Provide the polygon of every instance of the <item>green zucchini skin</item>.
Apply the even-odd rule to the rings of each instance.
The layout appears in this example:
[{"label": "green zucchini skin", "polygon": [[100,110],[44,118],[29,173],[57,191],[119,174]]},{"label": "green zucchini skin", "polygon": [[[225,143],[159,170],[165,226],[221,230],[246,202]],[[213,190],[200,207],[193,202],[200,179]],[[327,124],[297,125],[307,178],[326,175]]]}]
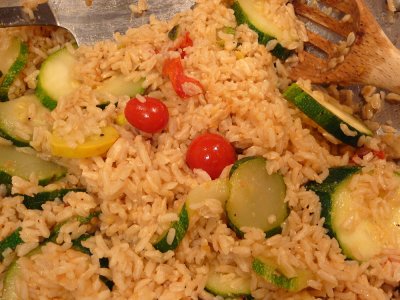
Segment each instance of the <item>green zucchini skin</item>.
[{"label": "green zucchini skin", "polygon": [[1,137],[8,140],[12,142],[13,144],[14,145],[18,147],[28,147],[30,146],[29,141],[23,141],[9,134],[4,130],[0,128],[0,137]]},{"label": "green zucchini skin", "polygon": [[[54,110],[60,97],[66,96],[75,90],[75,84],[77,84],[72,75],[73,67],[77,62],[75,58],[66,47],[64,47],[48,56],[41,66],[37,81],[37,86],[34,94],[39,98],[44,107],[50,110]],[[78,47],[74,43],[73,47]]]},{"label": "green zucchini skin", "polygon": [[0,146],[0,184],[12,184],[12,176],[18,176],[26,180],[29,180],[29,174],[33,173],[37,174],[39,185],[46,185],[51,182],[55,181],[65,176],[67,172],[66,168],[55,163],[43,160],[35,155],[24,153],[17,151],[15,147],[11,146]]},{"label": "green zucchini skin", "polygon": [[55,109],[57,106],[57,101],[56,101],[46,93],[45,89],[42,86],[41,80],[40,82],[39,80],[35,91],[35,95],[39,98],[43,105],[45,107],[51,111]]},{"label": "green zucchini skin", "polygon": [[77,188],[74,188],[70,189],[63,189],[51,191],[47,191],[38,193],[33,196],[23,195],[19,195],[24,197],[23,203],[27,209],[33,209],[42,210],[42,205],[48,201],[52,201],[56,199],[57,198],[61,199],[67,194],[70,192],[84,192],[87,190]]},{"label": "green zucchini skin", "polygon": [[[372,132],[366,133],[362,133],[351,125],[340,118],[326,108],[305,91],[298,85],[294,82],[283,94],[284,98],[292,103],[311,119],[329,133],[342,142],[354,147],[358,147],[358,141],[362,135],[372,135]],[[350,130],[358,133],[354,136],[349,136],[344,133],[340,127],[343,122],[348,126]]]},{"label": "green zucchini skin", "polygon": [[311,272],[304,270],[299,273],[296,277],[289,278],[279,272],[279,269],[272,265],[263,261],[263,260],[259,258],[255,258],[252,263],[252,268],[254,272],[268,282],[276,286],[277,287],[282,288],[288,291],[297,292],[307,287],[307,281],[312,278]]},{"label": "green zucchini skin", "polygon": [[[86,234],[88,233],[84,234],[78,238],[72,241],[72,248],[77,251],[81,252],[90,256],[92,255],[91,251],[87,248],[82,245],[82,242],[88,239],[94,235],[90,234]],[[105,276],[104,275],[100,275],[99,277],[102,282],[107,286],[110,291],[112,290],[115,284],[114,282]],[[102,258],[98,261],[100,262],[100,267],[103,268],[108,268],[109,266],[109,262],[108,258]]]},{"label": "green zucchini skin", "polygon": [[[48,113],[47,109],[45,109],[35,95],[26,95],[13,100],[0,103],[0,136],[12,142],[16,147],[29,147],[32,136],[27,137],[22,137],[18,131],[17,128],[23,125],[33,128],[42,123]],[[29,111],[32,104],[35,108],[35,117],[32,119],[28,119]]]},{"label": "green zucchini skin", "polygon": [[257,156],[247,156],[249,157],[244,157],[236,161],[232,166],[229,173],[229,178],[233,177],[232,176],[238,168],[240,166],[244,163],[246,162],[257,158]]},{"label": "green zucchini skin", "polygon": [[186,202],[182,208],[178,216],[178,220],[172,223],[170,227],[175,229],[175,236],[173,241],[170,245],[167,241],[167,237],[169,229],[167,230],[153,246],[158,250],[163,253],[167,252],[167,251],[176,249],[184,237],[188,229],[189,225],[189,217],[188,212],[186,206]]},{"label": "green zucchini skin", "polygon": [[0,170],[0,184],[2,184],[11,185],[12,183],[12,176],[5,172]]},{"label": "green zucchini skin", "polygon": [[[238,24],[247,24],[249,28],[256,32],[258,35],[258,40],[259,44],[265,45],[270,41],[275,39],[275,37],[273,37],[263,32],[257,28],[251,23],[250,19],[246,13],[243,10],[238,1],[234,1],[232,7],[233,10]],[[293,52],[293,51],[287,49],[282,46],[282,45],[278,43],[274,49],[271,52],[274,56],[280,59],[284,60],[288,58]]]},{"label": "green zucchini skin", "polygon": [[348,178],[357,173],[361,170],[361,167],[355,166],[343,166],[345,167],[331,168],[329,171],[329,175],[322,183],[310,182],[306,185],[306,189],[313,191],[316,193],[320,200],[321,206],[321,217],[325,217],[324,227],[328,230],[328,234],[333,238],[337,238],[335,231],[332,226],[332,195],[335,191],[339,184]]},{"label": "green zucchini skin", "polygon": [[23,241],[20,236],[20,231],[23,229],[20,227],[13,232],[1,241],[0,242],[0,263],[4,258],[2,254],[6,249],[10,248],[11,250],[15,250],[15,248],[19,245],[23,243]]},{"label": "green zucchini skin", "polygon": [[0,85],[0,101],[8,101],[8,92],[10,87],[15,80],[16,78],[26,65],[28,58],[28,47],[26,43],[20,42],[20,49],[19,54],[17,58],[8,71],[4,76],[4,78]]},{"label": "green zucchini skin", "polygon": [[177,39],[179,32],[180,28],[179,24],[174,26],[173,26],[171,30],[168,33],[168,37],[171,41],[175,41]]}]

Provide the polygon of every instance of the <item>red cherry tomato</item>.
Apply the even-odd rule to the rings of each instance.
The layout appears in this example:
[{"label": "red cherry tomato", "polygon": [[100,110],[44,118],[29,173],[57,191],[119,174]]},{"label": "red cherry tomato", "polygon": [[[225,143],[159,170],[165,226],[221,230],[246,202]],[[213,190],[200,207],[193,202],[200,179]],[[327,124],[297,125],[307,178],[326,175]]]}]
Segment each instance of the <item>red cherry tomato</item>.
[{"label": "red cherry tomato", "polygon": [[124,113],[127,120],[132,126],[144,132],[149,133],[156,133],[162,131],[166,126],[168,122],[169,118],[169,114],[168,109],[164,103],[158,99],[149,97],[145,97],[146,101],[142,102],[135,98],[130,99],[126,106]]},{"label": "red cherry tomato", "polygon": [[195,138],[189,146],[186,156],[187,165],[192,169],[201,169],[207,172],[212,179],[218,178],[225,167],[235,162],[236,158],[236,154],[232,145],[223,137],[217,134],[205,133]]}]

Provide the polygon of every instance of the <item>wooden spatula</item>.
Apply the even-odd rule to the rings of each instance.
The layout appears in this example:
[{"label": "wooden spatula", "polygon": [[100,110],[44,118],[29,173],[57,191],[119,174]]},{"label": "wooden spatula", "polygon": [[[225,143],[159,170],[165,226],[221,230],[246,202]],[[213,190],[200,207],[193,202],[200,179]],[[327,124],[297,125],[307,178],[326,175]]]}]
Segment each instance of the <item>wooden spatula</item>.
[{"label": "wooden spatula", "polygon": [[[305,50],[300,56],[300,63],[291,70],[291,78],[296,79],[300,78],[309,79],[314,83],[336,83],[345,85],[354,84],[366,84],[384,88],[396,93],[400,93],[400,50],[395,47],[382,30],[363,0],[320,0],[323,4],[334,9],[343,16],[350,15],[342,20],[348,21],[341,21],[323,12],[320,7],[310,6],[300,0],[294,0],[293,4],[297,15],[301,16],[333,32],[343,39],[353,42],[349,47],[348,53],[339,58],[343,53],[338,53],[338,45],[319,34],[309,31],[309,43],[324,53],[326,57],[320,57]],[[335,65],[332,64],[332,58],[339,62]]]}]

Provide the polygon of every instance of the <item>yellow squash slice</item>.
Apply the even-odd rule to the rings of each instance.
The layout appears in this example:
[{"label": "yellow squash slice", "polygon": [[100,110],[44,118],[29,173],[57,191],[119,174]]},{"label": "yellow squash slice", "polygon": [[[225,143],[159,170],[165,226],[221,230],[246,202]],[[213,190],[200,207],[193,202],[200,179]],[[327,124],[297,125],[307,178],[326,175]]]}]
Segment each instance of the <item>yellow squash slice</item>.
[{"label": "yellow squash slice", "polygon": [[114,127],[109,126],[102,128],[102,134],[88,137],[83,144],[81,144],[75,147],[71,147],[65,140],[66,139],[53,135],[51,138],[51,151],[53,155],[68,158],[85,158],[97,156],[101,155],[107,152],[108,150],[115,142],[119,137],[118,131]]}]

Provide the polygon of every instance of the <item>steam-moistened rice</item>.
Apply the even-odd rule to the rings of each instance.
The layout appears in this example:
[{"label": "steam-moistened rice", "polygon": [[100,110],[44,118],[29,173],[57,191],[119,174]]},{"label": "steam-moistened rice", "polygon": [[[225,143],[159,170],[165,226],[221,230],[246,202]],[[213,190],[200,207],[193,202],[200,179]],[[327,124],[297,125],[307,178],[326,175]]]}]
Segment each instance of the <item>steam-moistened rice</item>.
[{"label": "steam-moistened rice", "polygon": [[[282,97],[281,92],[289,83],[285,66],[270,54],[264,46],[258,44],[257,35],[245,25],[237,26],[232,10],[219,0],[200,0],[193,10],[180,14],[167,23],[151,17],[150,24],[115,35],[115,41],[103,41],[91,46],[82,46],[74,52],[79,62],[73,73],[81,84],[73,94],[60,98],[56,109],[49,113],[49,124],[34,128],[31,146],[44,157],[52,159],[68,167],[68,175],[63,179],[41,188],[34,177],[29,181],[13,177],[12,193],[31,195],[41,191],[69,187],[84,186],[87,191],[70,193],[62,200],[50,201],[43,205],[43,210],[29,210],[22,203],[22,196],[2,197],[0,204],[0,241],[20,226],[23,242],[15,251],[6,250],[0,269],[1,277],[15,258],[20,257],[19,263],[24,272],[16,285],[21,299],[214,299],[204,288],[210,268],[217,266],[224,273],[251,277],[251,294],[256,299],[396,299],[400,273],[400,249],[387,249],[375,258],[361,263],[346,259],[336,240],[328,236],[321,217],[321,205],[315,193],[303,187],[309,181],[323,182],[330,167],[347,165],[351,160],[366,167],[351,183],[354,195],[361,207],[359,218],[372,213],[377,220],[383,217],[391,202],[400,200],[392,195],[398,187],[393,179],[396,165],[368,154],[359,158],[347,147],[330,144],[301,114]],[[204,132],[220,133],[240,151],[240,157],[258,155],[266,157],[268,173],[278,172],[283,175],[287,188],[285,200],[291,209],[281,234],[266,239],[263,231],[253,228],[244,228],[244,238],[240,240],[228,226],[221,203],[215,199],[207,199],[190,207],[197,215],[190,220],[189,230],[176,250],[162,253],[151,245],[178,217],[176,213],[192,188],[211,179],[203,170],[192,170],[186,165],[185,157],[188,146],[195,137]],[[139,131],[127,124],[117,125],[116,121],[123,112],[129,97],[107,95],[110,104],[103,110],[95,106],[103,100],[96,89],[103,80],[119,74],[134,82],[145,77],[146,95],[161,99],[168,108],[170,116],[167,128],[160,133],[150,135]],[[44,59],[65,44],[73,51],[71,36],[58,28],[20,28],[1,30],[0,37],[2,41],[11,36],[18,36],[29,44],[29,62],[10,90],[10,99],[29,93],[36,87],[38,70]],[[204,92],[184,100],[177,96],[168,78],[162,75],[163,62],[169,57],[179,57],[180,53],[173,50],[174,42],[168,39],[168,31],[178,23],[182,32],[189,32],[194,45],[186,48],[183,63],[186,75],[200,80]],[[78,145],[91,135],[100,133],[101,127],[113,124],[121,136],[104,156],[80,159],[61,159],[50,156],[50,137],[52,132],[68,140],[69,145]],[[252,258],[265,253],[277,260],[287,274],[296,274],[295,269],[306,269],[313,273],[306,290],[294,293],[275,287],[256,275],[251,268]],[[70,222],[62,228],[55,243],[48,243],[36,254],[25,256],[48,237],[53,226],[74,216],[87,216],[95,210],[102,213],[89,224]],[[292,7],[283,5],[287,1],[276,1],[290,18],[287,35],[299,34],[299,49],[304,38],[304,29],[295,18]],[[88,231],[95,234],[82,244],[91,250],[92,256],[71,249],[73,240]],[[111,278],[115,285],[111,292],[99,278],[99,274]],[[171,227],[166,236],[167,243],[172,244],[178,231]],[[109,258],[109,268],[100,268],[100,258]],[[234,35],[220,33],[226,27],[236,28]],[[350,136],[354,133],[345,125],[341,130]],[[221,177],[228,177],[229,167],[223,171]],[[269,215],[268,222],[274,222],[277,216]]]}]

